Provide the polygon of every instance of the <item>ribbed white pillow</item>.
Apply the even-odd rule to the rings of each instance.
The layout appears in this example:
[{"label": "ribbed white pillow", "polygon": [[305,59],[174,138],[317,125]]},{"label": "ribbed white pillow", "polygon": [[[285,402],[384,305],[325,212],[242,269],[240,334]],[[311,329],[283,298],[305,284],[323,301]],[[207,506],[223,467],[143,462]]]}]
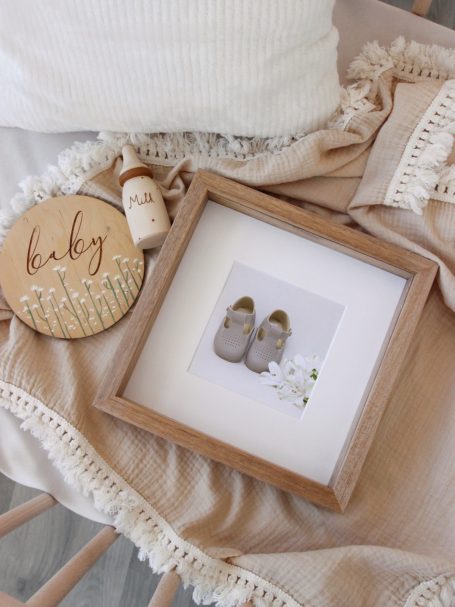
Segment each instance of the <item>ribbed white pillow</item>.
[{"label": "ribbed white pillow", "polygon": [[153,132],[199,131],[262,137],[310,132],[323,126],[339,103],[339,86],[336,65],[337,32],[332,25],[333,0],[127,0],[38,0],[16,0],[0,3],[0,125],[48,132],[90,130]]}]

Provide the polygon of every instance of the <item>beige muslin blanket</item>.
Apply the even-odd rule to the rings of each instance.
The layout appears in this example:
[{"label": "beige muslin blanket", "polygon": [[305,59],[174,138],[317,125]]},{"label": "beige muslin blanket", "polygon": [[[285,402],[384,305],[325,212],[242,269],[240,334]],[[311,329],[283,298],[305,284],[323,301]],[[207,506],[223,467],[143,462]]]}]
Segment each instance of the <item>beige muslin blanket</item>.
[{"label": "beige muslin blanket", "polygon": [[196,168],[202,167],[278,195],[338,221],[351,224],[436,260],[441,268],[409,351],[405,354],[402,372],[345,515],[319,508],[105,415],[91,406],[107,360],[112,356],[128,321],[88,339],[67,342],[38,335],[12,316],[4,301],[0,313],[0,387],[11,411],[24,420],[23,426],[38,437],[67,481],[92,496],[97,507],[115,515],[116,526],[140,548],[140,556],[159,572],[175,567],[185,582],[195,586],[194,599],[229,606],[250,599],[255,605],[326,607],[455,605],[455,174],[450,163],[455,115],[455,53],[397,41],[387,50],[370,44],[350,68],[355,84],[343,92],[343,104],[329,128],[304,137],[269,141],[196,135],[161,136],[104,134],[97,143],[85,143],[62,155],[58,166],[26,185],[2,223],[4,233],[20,211],[51,195],[73,192],[95,195],[119,206],[118,157],[123,141],[132,141],[161,184],[170,210],[174,215]]}]

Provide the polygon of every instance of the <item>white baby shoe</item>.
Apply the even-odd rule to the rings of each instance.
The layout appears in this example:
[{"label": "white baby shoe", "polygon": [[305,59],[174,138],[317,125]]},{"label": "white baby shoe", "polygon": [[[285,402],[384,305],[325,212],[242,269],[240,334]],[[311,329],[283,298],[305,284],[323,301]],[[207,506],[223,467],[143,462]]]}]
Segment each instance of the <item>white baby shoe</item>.
[{"label": "white baby shoe", "polygon": [[268,370],[269,363],[273,361],[279,363],[283,355],[286,342],[291,333],[289,316],[282,310],[276,310],[262,321],[255,334],[248,349],[245,361],[246,366],[252,371],[260,373]]},{"label": "white baby shoe", "polygon": [[232,362],[240,362],[243,358],[253,331],[255,322],[255,307],[253,299],[245,295],[226,309],[226,314],[214,338],[214,349],[216,354],[223,359]]}]

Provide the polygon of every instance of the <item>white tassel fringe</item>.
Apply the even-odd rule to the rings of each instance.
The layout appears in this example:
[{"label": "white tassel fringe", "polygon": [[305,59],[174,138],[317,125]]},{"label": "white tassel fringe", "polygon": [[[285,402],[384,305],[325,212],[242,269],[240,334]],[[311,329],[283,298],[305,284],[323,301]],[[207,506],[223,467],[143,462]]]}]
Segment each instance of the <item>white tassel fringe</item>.
[{"label": "white tassel fringe", "polygon": [[20,215],[36,204],[55,196],[74,194],[78,192],[82,184],[112,165],[116,158],[120,156],[123,145],[129,143],[134,145],[142,161],[149,164],[157,163],[166,166],[172,166],[186,157],[221,158],[243,161],[267,154],[276,154],[300,140],[305,134],[291,136],[275,137],[267,139],[226,136],[212,133],[194,133],[146,134],[101,132],[96,141],[77,142],[59,154],[56,166],[50,165],[41,176],[27,177],[18,184],[22,191],[14,196],[6,209],[0,209],[0,247],[9,230]]},{"label": "white tassel fringe", "polygon": [[443,576],[442,576],[424,582],[418,585],[410,595],[405,603],[404,607],[453,607],[455,603],[455,576]]},{"label": "white tassel fringe", "polygon": [[[23,422],[21,427],[37,438],[67,483],[85,496],[91,495],[98,510],[113,517],[116,530],[130,539],[139,550],[138,559],[148,562],[153,571],[160,574],[174,569],[181,579],[184,587],[193,586],[193,599],[198,604],[215,604],[219,607],[235,607],[249,601],[256,607],[303,607],[289,595],[266,580],[248,571],[208,556],[196,547],[180,538],[157,512],[116,473],[106,463],[78,431],[57,414],[19,388],[0,380],[0,406],[4,406]],[[455,600],[455,576],[443,575],[422,583],[412,591],[404,607],[453,607]]]},{"label": "white tassel fringe", "polygon": [[[279,153],[304,138],[305,134],[266,139],[238,137],[208,133],[134,134],[101,132],[98,141],[77,142],[59,155],[57,166],[51,166],[40,176],[28,177],[19,184],[22,191],[15,195],[7,208],[0,211],[0,246],[10,228],[19,216],[35,204],[54,196],[77,193],[83,183],[98,173],[110,167],[121,152],[122,144],[130,143],[134,144],[143,162],[154,163],[171,166],[185,157],[224,158],[241,161],[263,155]],[[377,42],[367,43],[361,53],[352,63],[348,72],[349,77],[360,81],[341,90],[341,105],[329,122],[329,129],[347,129],[353,117],[361,113],[371,112],[375,109],[374,100],[369,98],[372,83],[385,71],[392,69],[396,78],[413,82],[424,79],[440,79],[455,78],[455,51],[434,45],[424,45],[414,42],[407,42],[401,37],[393,42],[389,50],[382,48]],[[405,198],[409,202],[402,208],[412,208],[417,212],[421,211],[430,197],[452,202],[455,198],[455,186],[454,171],[444,166],[445,160],[436,164],[441,173],[440,180],[426,166],[417,185]],[[448,144],[441,143],[445,150]]]},{"label": "white tassel fringe", "polygon": [[385,199],[385,205],[412,210],[421,216],[430,199],[443,200],[455,204],[455,198],[453,194],[455,189],[454,171],[453,167],[446,166],[453,147],[455,130],[455,80],[448,80],[444,84],[415,129],[407,144],[396,171],[387,191]]},{"label": "white tassel fringe", "polygon": [[92,495],[97,510],[113,517],[115,529],[133,541],[139,550],[139,559],[147,561],[154,572],[162,573],[175,569],[185,587],[194,586],[193,598],[198,605],[214,603],[220,607],[234,607],[249,600],[257,607],[299,607],[299,603],[279,588],[249,571],[210,557],[188,542],[179,537],[159,514],[113,470],[108,465],[78,431],[57,414],[19,388],[0,380],[1,403],[7,403],[6,408],[23,421],[21,426],[37,438],[67,483],[86,496]]}]

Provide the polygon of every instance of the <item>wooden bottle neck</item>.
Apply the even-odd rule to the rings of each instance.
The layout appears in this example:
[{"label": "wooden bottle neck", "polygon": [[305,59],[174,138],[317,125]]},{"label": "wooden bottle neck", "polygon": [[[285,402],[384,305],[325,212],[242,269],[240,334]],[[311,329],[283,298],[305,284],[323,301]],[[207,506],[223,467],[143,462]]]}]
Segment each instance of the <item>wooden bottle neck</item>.
[{"label": "wooden bottle neck", "polygon": [[119,179],[119,183],[122,187],[126,181],[135,177],[142,176],[154,177],[151,169],[147,167],[143,166],[144,167],[134,167],[120,174]]}]

